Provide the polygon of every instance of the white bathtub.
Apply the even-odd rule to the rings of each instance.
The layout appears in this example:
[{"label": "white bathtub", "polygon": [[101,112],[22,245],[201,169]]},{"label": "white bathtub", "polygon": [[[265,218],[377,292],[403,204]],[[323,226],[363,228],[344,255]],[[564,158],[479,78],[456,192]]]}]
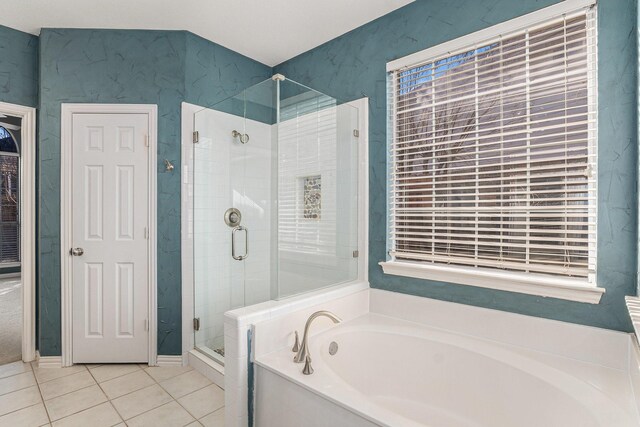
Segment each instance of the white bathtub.
[{"label": "white bathtub", "polygon": [[[312,337],[309,344],[315,373],[309,376],[301,375],[302,365],[292,363],[292,352],[285,348],[256,358],[256,427],[314,427],[318,426],[345,427],[394,426],[473,427],[554,427],[621,427],[640,425],[629,373],[622,370],[486,339],[479,338],[373,313],[369,313],[331,328]],[[331,342],[336,342],[339,348],[337,354],[330,356],[328,349]]]}]

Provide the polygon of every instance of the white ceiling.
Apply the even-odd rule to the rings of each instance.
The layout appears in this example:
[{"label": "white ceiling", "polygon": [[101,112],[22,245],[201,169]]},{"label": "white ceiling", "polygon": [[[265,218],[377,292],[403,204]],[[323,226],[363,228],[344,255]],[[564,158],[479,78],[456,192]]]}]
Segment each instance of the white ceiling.
[{"label": "white ceiling", "polygon": [[9,0],[4,2],[0,19],[0,24],[34,34],[39,34],[41,28],[91,28],[187,30],[271,66],[278,64],[405,5],[414,0],[147,0]]}]

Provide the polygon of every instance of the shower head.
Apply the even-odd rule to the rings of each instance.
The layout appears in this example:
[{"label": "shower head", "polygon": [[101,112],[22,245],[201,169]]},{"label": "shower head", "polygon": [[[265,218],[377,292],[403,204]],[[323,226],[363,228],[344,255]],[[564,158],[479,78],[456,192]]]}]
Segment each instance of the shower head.
[{"label": "shower head", "polygon": [[235,138],[239,138],[239,140],[242,144],[246,144],[249,140],[249,135],[247,134],[243,134],[237,131],[238,130],[233,130],[232,132],[232,136]]}]

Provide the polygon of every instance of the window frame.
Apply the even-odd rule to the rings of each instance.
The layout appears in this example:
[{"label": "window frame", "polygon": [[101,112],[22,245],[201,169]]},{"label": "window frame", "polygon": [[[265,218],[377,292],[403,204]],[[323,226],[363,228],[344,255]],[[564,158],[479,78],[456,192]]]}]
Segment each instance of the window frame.
[{"label": "window frame", "polygon": [[[590,280],[547,274],[539,274],[505,270],[483,267],[471,267],[419,261],[396,260],[389,255],[387,260],[379,263],[386,274],[508,291],[596,304],[600,301],[605,289],[597,286],[594,273]],[[393,72],[422,65],[444,55],[452,56],[469,50],[479,45],[486,45],[513,34],[546,26],[559,18],[596,7],[596,0],[566,0],[557,4],[438,45],[387,63],[389,96],[388,101],[388,151],[387,174],[390,178],[394,161],[391,155],[391,148],[396,127],[396,117],[394,103],[396,84]],[[595,58],[593,68],[589,62],[588,78],[595,91],[589,95],[595,100],[595,115],[597,119],[597,28],[596,39]],[[390,218],[389,214],[392,202],[390,196],[387,208],[387,248],[391,250]],[[597,261],[597,228],[595,228],[596,242],[593,247],[589,246],[588,251],[594,251],[593,259]],[[595,203],[596,217],[598,204],[597,199]],[[597,124],[594,138],[597,142]],[[596,165],[598,160],[596,152]]]},{"label": "window frame", "polygon": [[[18,197],[18,201],[16,205],[17,212],[16,221],[5,221],[0,217],[0,226],[11,224],[15,224],[17,240],[15,248],[16,250],[16,260],[4,262],[0,259],[0,268],[7,268],[20,267],[22,262],[21,249],[21,205],[20,201],[22,196],[20,193],[21,166],[20,161],[20,148],[16,140],[15,136],[11,130],[0,124],[0,128],[4,129],[11,138],[11,140],[15,147],[16,152],[8,151],[4,151],[0,150],[0,157],[9,157],[17,159],[16,164],[17,171],[16,172],[17,178],[16,189]],[[0,235],[0,243],[3,243],[3,239]],[[0,213],[3,211],[0,208]]]}]

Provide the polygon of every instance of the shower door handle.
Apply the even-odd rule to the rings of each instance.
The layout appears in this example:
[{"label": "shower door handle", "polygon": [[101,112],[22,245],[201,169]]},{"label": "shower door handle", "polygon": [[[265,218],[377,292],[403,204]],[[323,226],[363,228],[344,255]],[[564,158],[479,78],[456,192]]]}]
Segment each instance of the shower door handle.
[{"label": "shower door handle", "polygon": [[[231,248],[232,259],[241,261],[247,258],[248,254],[248,229],[243,226],[238,226],[233,228],[232,233]],[[244,231],[245,237],[245,251],[244,255],[236,255],[235,250],[235,235],[237,231]]]}]

